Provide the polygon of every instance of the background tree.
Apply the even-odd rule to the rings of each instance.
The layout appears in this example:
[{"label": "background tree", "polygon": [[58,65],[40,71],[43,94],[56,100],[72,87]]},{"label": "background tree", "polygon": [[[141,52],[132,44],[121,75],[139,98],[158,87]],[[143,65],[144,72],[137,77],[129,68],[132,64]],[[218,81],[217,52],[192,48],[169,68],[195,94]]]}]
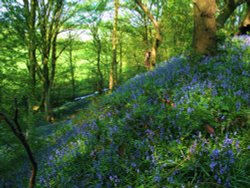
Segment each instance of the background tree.
[{"label": "background tree", "polygon": [[34,103],[36,96],[36,75],[37,61],[36,52],[37,48],[36,35],[36,26],[37,12],[38,4],[37,0],[23,0],[24,6],[24,14],[25,22],[27,30],[26,34],[27,34],[26,44],[28,48],[28,54],[29,60],[27,64],[29,72],[30,82],[30,87],[29,106],[29,111],[31,111],[31,109],[34,104]]},{"label": "background tree", "polygon": [[38,12],[39,16],[38,19],[39,31],[40,39],[39,37],[40,45],[41,57],[40,74],[43,83],[42,106],[43,106],[46,118],[48,121],[52,121],[53,117],[51,103],[51,91],[53,84],[55,75],[56,67],[56,62],[58,58],[57,53],[57,37],[59,33],[60,28],[65,20],[62,16],[63,16],[64,0],[60,0],[58,1],[49,1],[45,4],[42,0],[38,6]]},{"label": "background tree", "polygon": [[112,90],[117,84],[117,51],[117,44],[118,40],[117,37],[118,19],[119,1],[120,0],[114,0],[114,19],[113,24],[112,41],[112,60],[110,68],[109,85],[109,89]]},{"label": "background tree", "polygon": [[[147,55],[149,59],[149,69],[150,69],[155,66],[157,55],[157,51],[162,41],[161,29],[161,25],[160,21],[158,21],[159,18],[160,6],[163,10],[164,5],[163,1],[153,1],[153,2],[156,7],[157,12],[155,18],[153,15],[145,4],[143,4],[141,0],[135,0],[136,4],[142,9],[144,13],[147,17],[152,23],[154,27],[155,33],[154,37],[153,38],[153,42],[151,46],[151,49],[148,53],[147,51]],[[147,33],[147,29],[146,27],[146,31]],[[147,37],[147,34],[146,35]]]}]

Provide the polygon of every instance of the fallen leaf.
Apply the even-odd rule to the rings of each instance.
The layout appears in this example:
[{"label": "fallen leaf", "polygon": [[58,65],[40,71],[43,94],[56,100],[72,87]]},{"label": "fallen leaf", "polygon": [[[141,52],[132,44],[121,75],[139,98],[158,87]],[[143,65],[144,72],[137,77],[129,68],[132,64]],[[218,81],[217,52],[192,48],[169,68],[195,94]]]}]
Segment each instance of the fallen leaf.
[{"label": "fallen leaf", "polygon": [[205,130],[210,134],[215,134],[215,131],[213,127],[209,125],[205,125]]}]

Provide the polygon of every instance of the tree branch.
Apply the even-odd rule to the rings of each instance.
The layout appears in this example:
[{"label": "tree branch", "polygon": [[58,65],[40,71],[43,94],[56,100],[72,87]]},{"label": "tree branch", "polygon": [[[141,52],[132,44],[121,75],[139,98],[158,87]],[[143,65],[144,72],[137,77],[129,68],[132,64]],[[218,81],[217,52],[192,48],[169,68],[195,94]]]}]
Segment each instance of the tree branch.
[{"label": "tree branch", "polygon": [[218,16],[216,20],[217,20],[217,28],[219,29],[223,28],[225,23],[229,17],[230,17],[237,7],[246,2],[250,0],[229,0],[224,6],[222,11],[221,12]]},{"label": "tree branch", "polygon": [[33,188],[35,186],[35,182],[37,171],[37,164],[36,162],[33,154],[25,136],[22,131],[21,127],[18,121],[18,112],[17,105],[17,101],[15,98],[15,107],[14,120],[12,121],[5,113],[1,112],[0,113],[0,117],[2,117],[2,118],[11,129],[13,133],[19,140],[23,146],[26,152],[31,163],[32,169],[32,175],[31,173],[29,184],[29,188]]},{"label": "tree branch", "polygon": [[150,12],[146,6],[140,1],[142,0],[135,0],[136,4],[138,4],[139,7],[140,5],[140,7],[148,17],[151,21],[156,29],[157,27],[158,29],[159,25],[157,21],[156,21],[154,17]]}]

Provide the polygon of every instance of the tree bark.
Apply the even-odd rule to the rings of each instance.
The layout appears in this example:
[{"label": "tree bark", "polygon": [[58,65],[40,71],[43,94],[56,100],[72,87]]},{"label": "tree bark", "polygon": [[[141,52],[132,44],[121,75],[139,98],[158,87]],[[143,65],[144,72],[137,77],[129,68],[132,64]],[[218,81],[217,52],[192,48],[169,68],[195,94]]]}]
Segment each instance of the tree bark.
[{"label": "tree bark", "polygon": [[99,36],[98,29],[98,24],[97,24],[91,28],[92,33],[93,37],[93,42],[95,47],[97,47],[96,55],[97,55],[96,63],[97,69],[97,74],[98,78],[97,85],[97,89],[100,95],[103,91],[104,83],[103,78],[103,74],[101,68],[101,59],[102,45],[101,40]]},{"label": "tree bark", "polygon": [[30,82],[30,87],[29,106],[29,111],[31,111],[34,104],[36,93],[36,70],[37,64],[36,51],[37,47],[36,36],[36,25],[35,27],[36,21],[36,16],[37,4],[38,6],[37,0],[33,0],[29,1],[27,0],[23,0],[24,5],[25,17],[27,25],[27,35],[28,35],[27,39],[28,55],[29,59],[28,63],[28,67]]},{"label": "tree bark", "polygon": [[114,0],[115,13],[114,16],[113,30],[112,41],[112,60],[110,68],[109,81],[109,89],[112,90],[117,84],[117,32],[118,18],[119,0]]},{"label": "tree bark", "polygon": [[123,69],[123,44],[122,40],[123,34],[124,33],[120,32],[120,36],[119,49],[120,47],[119,51],[120,49],[119,54],[119,62],[120,60],[119,64],[120,62],[119,67],[119,83],[121,83],[123,78],[122,76],[124,75],[122,75]]},{"label": "tree bark", "polygon": [[103,75],[101,69],[101,52],[102,50],[101,41],[98,36],[97,43],[97,70],[99,78],[98,83],[98,88],[97,88],[99,92],[99,94],[101,94],[103,90]]},{"label": "tree bark", "polygon": [[215,12],[216,14],[216,1],[214,0],[194,0],[194,24],[193,43],[193,47],[196,52],[203,55],[214,54],[216,49],[216,32],[217,30]]},{"label": "tree bark", "polygon": [[69,34],[69,50],[68,48],[69,52],[68,50],[69,54],[69,58],[70,72],[71,78],[72,94],[72,99],[76,98],[75,97],[75,68],[73,60],[73,38],[71,34],[71,31]]}]

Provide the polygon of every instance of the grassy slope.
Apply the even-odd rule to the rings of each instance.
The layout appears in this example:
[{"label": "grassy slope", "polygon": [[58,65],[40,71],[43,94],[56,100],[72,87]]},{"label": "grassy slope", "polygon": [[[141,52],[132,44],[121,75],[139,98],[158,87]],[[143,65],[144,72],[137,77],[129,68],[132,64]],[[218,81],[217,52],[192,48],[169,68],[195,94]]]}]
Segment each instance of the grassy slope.
[{"label": "grassy slope", "polygon": [[245,187],[250,186],[250,141],[249,137],[250,133],[249,125],[250,117],[250,89],[249,73],[250,67],[249,48],[250,38],[243,38],[246,43],[240,44],[238,39],[224,45],[219,55],[215,57],[207,57],[196,60],[190,57],[178,57],[160,65],[153,71],[137,76],[91,107],[89,111],[83,113],[75,121],[81,125],[74,128],[69,137],[65,135],[67,143],[52,150],[51,154],[39,175],[39,186],[44,187],[91,187],[178,187],[182,185],[192,187],[196,185],[200,187],[222,186],[229,187]]}]

